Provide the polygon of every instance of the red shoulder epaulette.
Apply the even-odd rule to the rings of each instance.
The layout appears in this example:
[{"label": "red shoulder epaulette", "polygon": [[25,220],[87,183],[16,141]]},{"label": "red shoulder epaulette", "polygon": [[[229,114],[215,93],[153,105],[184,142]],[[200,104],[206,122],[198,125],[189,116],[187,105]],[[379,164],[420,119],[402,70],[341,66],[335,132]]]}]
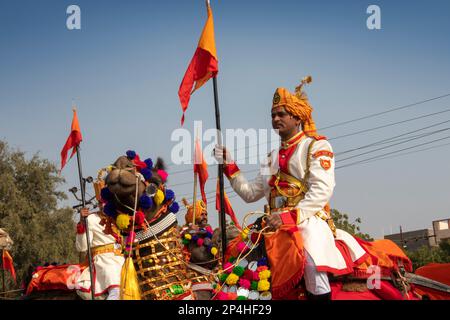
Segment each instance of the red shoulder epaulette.
[{"label": "red shoulder epaulette", "polygon": [[327,137],[325,136],[316,135],[318,136],[314,136],[313,138],[318,141],[323,140],[327,140]]}]

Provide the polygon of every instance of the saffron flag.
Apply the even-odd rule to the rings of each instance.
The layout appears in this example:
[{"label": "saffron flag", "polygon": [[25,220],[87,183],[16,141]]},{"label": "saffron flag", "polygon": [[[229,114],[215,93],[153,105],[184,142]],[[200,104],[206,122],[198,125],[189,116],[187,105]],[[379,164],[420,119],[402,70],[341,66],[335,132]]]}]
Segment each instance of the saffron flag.
[{"label": "saffron flag", "polygon": [[198,174],[198,176],[202,198],[202,199],[206,205],[207,204],[207,200],[205,192],[205,185],[207,178],[208,180],[208,175],[207,164],[203,156],[201,148],[199,142],[198,138],[196,141],[195,147],[194,168],[194,172]]},{"label": "saffron flag", "polygon": [[76,151],[76,146],[77,148],[82,140],[82,138],[77,115],[75,107],[73,110],[73,118],[71,127],[71,131],[67,140],[61,152],[61,172],[66,163],[68,151],[73,148],[70,158],[74,155]]},{"label": "saffron flag", "polygon": [[200,38],[197,48],[189,65],[179,88],[178,94],[182,108],[183,114],[181,121],[181,125],[184,125],[185,111],[187,110],[191,94],[205,83],[211,78],[216,76],[218,72],[218,62],[215,43],[214,30],[214,25],[212,11],[208,0],[207,3],[207,20]]},{"label": "saffron flag", "polygon": [[[226,214],[228,214],[235,225],[237,228],[242,229],[236,217],[230,202],[226,193],[224,189],[224,209]],[[217,182],[216,199],[216,210],[220,212],[220,190],[219,181]]]},{"label": "saffron flag", "polygon": [[16,280],[16,275],[15,270],[13,264],[13,260],[11,256],[7,250],[2,250],[2,269],[10,272],[15,282]]}]

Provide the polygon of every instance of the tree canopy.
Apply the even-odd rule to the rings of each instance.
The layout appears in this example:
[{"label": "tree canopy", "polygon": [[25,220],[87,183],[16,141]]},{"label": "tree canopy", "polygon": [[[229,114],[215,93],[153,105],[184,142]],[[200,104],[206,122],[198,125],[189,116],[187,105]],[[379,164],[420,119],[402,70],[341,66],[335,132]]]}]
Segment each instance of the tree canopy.
[{"label": "tree canopy", "polygon": [[[14,242],[11,252],[16,270],[18,284],[22,284],[26,277],[31,265],[41,265],[45,263],[76,263],[78,258],[75,246],[75,223],[73,218],[74,214],[72,209],[67,207],[63,208],[58,208],[58,201],[68,198],[63,192],[57,190],[58,186],[65,181],[59,176],[56,166],[47,160],[42,158],[37,154],[33,155],[31,159],[27,159],[24,152],[11,149],[6,142],[0,140],[0,227],[6,230]],[[8,279],[8,288],[12,287],[11,279]]]}]

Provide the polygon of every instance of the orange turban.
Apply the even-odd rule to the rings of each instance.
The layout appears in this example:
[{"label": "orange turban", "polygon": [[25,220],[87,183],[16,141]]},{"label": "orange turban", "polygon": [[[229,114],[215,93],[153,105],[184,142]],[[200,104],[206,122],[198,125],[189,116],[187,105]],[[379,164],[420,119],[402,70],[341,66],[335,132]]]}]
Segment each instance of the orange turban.
[{"label": "orange turban", "polygon": [[303,79],[300,85],[296,87],[295,94],[291,94],[287,89],[283,88],[277,88],[274,95],[272,109],[278,107],[284,107],[288,113],[301,119],[302,129],[307,136],[317,136],[316,128],[315,124],[312,118],[312,113],[313,109],[309,103],[308,99],[306,95],[302,90],[302,86],[306,83],[310,83],[312,80],[311,75]]},{"label": "orange turban", "polygon": [[[196,203],[195,214],[196,223],[198,223],[203,213],[207,213],[206,206],[203,200],[199,199]],[[182,200],[187,210],[185,217],[186,224],[192,223],[193,221],[193,205],[189,204],[185,198],[182,199]]]}]

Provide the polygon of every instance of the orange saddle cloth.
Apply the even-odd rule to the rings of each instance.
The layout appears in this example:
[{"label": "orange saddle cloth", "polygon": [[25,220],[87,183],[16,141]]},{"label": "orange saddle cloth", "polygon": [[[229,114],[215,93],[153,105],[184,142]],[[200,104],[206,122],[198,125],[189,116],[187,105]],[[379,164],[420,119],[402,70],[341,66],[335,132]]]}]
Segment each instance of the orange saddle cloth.
[{"label": "orange saddle cloth", "polygon": [[38,267],[36,271],[33,273],[32,278],[27,288],[26,295],[30,294],[37,291],[43,291],[56,290],[71,291],[76,289],[76,281],[83,271],[87,266],[75,264],[67,264],[65,265],[52,266],[44,267]]}]

